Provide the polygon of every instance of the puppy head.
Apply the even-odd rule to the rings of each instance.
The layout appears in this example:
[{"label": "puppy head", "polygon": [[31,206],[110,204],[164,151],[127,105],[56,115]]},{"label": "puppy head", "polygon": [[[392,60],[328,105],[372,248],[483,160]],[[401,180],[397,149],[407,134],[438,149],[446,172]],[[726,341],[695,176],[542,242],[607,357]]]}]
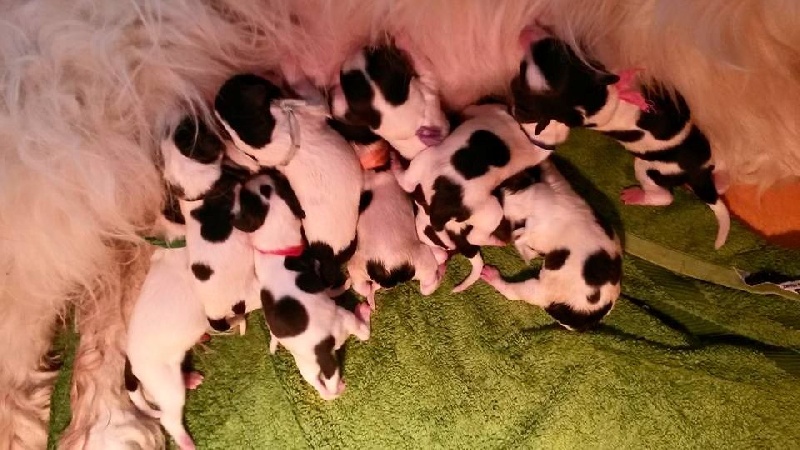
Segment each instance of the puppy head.
[{"label": "puppy head", "polygon": [[609,102],[610,86],[619,81],[619,77],[609,72],[598,62],[581,60],[567,44],[553,37],[545,37],[531,42],[520,65],[519,72],[512,81],[511,88],[514,99],[513,115],[520,123],[543,123],[545,127],[550,120],[561,122],[570,127],[583,126],[586,118],[595,115]]},{"label": "puppy head", "polygon": [[221,163],[225,149],[225,144],[203,121],[191,116],[185,116],[179,123],[169,138],[161,142],[161,150],[164,163],[164,177],[167,182],[172,194],[182,199],[189,200],[200,198],[206,194],[221,175]]},{"label": "puppy head", "polygon": [[237,204],[234,210],[234,226],[243,231],[251,233],[251,241],[256,250],[268,252],[292,249],[302,249],[304,242],[301,220],[304,216],[294,193],[285,177],[276,170],[264,170],[247,181],[240,190]]},{"label": "puppy head", "polygon": [[276,127],[276,117],[271,110],[271,103],[282,95],[279,87],[265,78],[252,74],[238,74],[227,80],[220,89],[215,99],[215,114],[240,149],[249,153],[257,154],[273,141],[273,133]]},{"label": "puppy head", "polygon": [[326,400],[333,400],[342,394],[345,388],[345,384],[342,380],[340,366],[336,352],[336,339],[332,336],[328,336],[314,346],[314,351],[316,358],[316,362],[319,367],[318,384],[315,386],[319,392],[321,397]]},{"label": "puppy head", "polygon": [[432,89],[422,83],[416,73],[408,55],[392,44],[363,49],[346,60],[340,72],[339,83],[331,92],[331,110],[333,115],[351,124],[366,126],[388,141],[409,159],[424,148],[440,143],[449,131],[449,126]]}]

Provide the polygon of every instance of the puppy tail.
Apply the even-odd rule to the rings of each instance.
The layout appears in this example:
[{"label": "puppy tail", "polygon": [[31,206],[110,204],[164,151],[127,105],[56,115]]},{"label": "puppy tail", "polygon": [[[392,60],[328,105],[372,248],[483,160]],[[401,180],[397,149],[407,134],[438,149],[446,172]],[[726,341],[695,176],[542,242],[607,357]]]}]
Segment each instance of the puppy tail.
[{"label": "puppy tail", "polygon": [[138,378],[133,374],[131,365],[129,359],[126,358],[125,363],[124,376],[126,389],[132,402],[140,411],[153,418],[158,419],[161,415],[161,411],[154,409],[146,399],[145,399],[142,386]]},{"label": "puppy tail", "polygon": [[709,206],[715,215],[718,223],[718,230],[715,242],[715,249],[719,249],[726,243],[730,228],[730,215],[727,207],[721,198],[718,198],[714,204],[710,204]]},{"label": "puppy tail", "polygon": [[484,266],[484,262],[480,251],[477,251],[475,255],[469,259],[471,266],[471,271],[467,278],[455,287],[452,291],[454,293],[458,293],[467,289],[480,279],[482,270]]}]

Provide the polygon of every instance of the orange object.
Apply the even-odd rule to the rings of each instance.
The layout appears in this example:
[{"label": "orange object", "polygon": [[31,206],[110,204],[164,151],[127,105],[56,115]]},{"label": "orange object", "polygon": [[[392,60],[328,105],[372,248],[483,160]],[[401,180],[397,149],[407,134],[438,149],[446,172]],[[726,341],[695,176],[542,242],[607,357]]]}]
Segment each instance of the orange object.
[{"label": "orange object", "polygon": [[726,192],[725,197],[732,214],[770,242],[782,246],[800,248],[800,182],[778,186],[769,189],[759,196],[757,187],[749,185],[734,185]]}]

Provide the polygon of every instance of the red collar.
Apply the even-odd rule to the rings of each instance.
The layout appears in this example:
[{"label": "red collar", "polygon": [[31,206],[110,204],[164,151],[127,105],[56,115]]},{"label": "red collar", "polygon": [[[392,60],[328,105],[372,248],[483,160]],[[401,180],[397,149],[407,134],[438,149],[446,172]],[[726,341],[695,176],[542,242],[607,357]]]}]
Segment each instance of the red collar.
[{"label": "red collar", "polygon": [[301,245],[292,246],[274,250],[263,250],[256,248],[259,253],[267,255],[284,256],[301,256],[305,250],[305,246],[301,244]]}]

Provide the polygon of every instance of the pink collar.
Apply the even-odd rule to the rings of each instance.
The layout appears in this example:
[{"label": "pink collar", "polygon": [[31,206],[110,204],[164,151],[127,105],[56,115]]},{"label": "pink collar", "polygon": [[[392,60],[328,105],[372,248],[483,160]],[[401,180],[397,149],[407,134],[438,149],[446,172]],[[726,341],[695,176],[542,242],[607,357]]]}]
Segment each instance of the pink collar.
[{"label": "pink collar", "polygon": [[617,89],[619,99],[636,106],[642,111],[651,111],[651,106],[644,97],[635,85],[636,75],[643,70],[639,68],[632,68],[621,71],[618,75],[620,80],[613,86]]},{"label": "pink collar", "polygon": [[258,252],[265,255],[286,256],[300,256],[304,253],[305,246],[301,244],[301,245],[292,246],[274,250],[263,250],[256,248]]}]

